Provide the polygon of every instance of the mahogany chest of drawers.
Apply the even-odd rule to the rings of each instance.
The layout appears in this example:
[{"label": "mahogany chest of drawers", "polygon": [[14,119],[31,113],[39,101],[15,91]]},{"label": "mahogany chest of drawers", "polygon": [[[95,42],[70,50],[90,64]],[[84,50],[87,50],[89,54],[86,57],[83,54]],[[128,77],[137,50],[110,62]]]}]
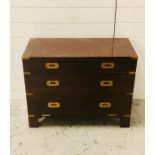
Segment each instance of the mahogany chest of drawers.
[{"label": "mahogany chest of drawers", "polygon": [[120,127],[130,127],[130,118],[133,92],[137,61],[137,56],[130,42],[127,38],[117,38],[113,40],[112,38],[74,39],[61,39],[39,38],[35,38],[30,40],[26,48],[22,57],[26,92],[28,110],[29,124],[30,127],[37,127],[39,124],[38,119],[41,117],[48,117],[50,116],[55,117],[60,116],[64,117],[68,116],[71,117],[75,116],[79,117],[81,116],[118,117],[120,120]]}]

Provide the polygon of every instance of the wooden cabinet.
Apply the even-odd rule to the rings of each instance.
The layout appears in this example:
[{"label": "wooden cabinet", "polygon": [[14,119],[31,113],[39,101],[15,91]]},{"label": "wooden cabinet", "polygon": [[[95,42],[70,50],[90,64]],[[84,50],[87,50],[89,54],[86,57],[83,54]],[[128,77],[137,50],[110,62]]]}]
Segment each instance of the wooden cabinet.
[{"label": "wooden cabinet", "polygon": [[41,116],[47,117],[51,116],[55,117],[60,116],[78,116],[76,117],[85,116],[116,117],[120,118],[120,127],[128,127],[130,124],[130,119],[134,84],[137,61],[137,56],[132,46],[127,38],[118,38],[114,40],[110,38],[74,39],[61,39],[39,38],[35,38],[30,40],[23,55],[23,66],[26,92],[28,109],[29,123],[30,127],[35,127],[39,125],[38,120]]}]

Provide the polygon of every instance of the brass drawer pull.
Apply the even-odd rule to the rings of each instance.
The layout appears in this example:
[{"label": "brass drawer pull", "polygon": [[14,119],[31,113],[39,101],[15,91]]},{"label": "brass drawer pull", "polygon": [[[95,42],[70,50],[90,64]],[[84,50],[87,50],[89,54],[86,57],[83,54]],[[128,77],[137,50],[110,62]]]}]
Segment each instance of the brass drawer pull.
[{"label": "brass drawer pull", "polygon": [[58,102],[49,102],[48,104],[48,108],[60,108],[60,103]]},{"label": "brass drawer pull", "polygon": [[59,68],[59,64],[57,63],[46,63],[45,66],[46,69],[58,69]]},{"label": "brass drawer pull", "polygon": [[113,81],[111,80],[104,80],[100,81],[100,86],[103,87],[109,87],[113,86]]},{"label": "brass drawer pull", "polygon": [[107,63],[102,63],[101,66],[102,69],[113,69],[115,65],[113,64],[115,63],[109,62]]},{"label": "brass drawer pull", "polygon": [[55,86],[59,86],[60,84],[58,80],[49,80],[46,82],[47,86],[51,87]]},{"label": "brass drawer pull", "polygon": [[100,108],[111,108],[112,105],[111,102],[100,102],[99,105]]}]

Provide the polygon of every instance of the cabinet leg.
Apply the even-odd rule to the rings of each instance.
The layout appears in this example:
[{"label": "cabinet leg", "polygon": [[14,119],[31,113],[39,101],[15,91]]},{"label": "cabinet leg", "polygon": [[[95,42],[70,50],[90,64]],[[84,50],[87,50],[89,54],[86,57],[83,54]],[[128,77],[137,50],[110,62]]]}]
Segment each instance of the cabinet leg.
[{"label": "cabinet leg", "polygon": [[39,126],[38,117],[34,116],[29,116],[29,127],[38,127]]},{"label": "cabinet leg", "polygon": [[130,117],[120,117],[120,127],[130,127]]}]

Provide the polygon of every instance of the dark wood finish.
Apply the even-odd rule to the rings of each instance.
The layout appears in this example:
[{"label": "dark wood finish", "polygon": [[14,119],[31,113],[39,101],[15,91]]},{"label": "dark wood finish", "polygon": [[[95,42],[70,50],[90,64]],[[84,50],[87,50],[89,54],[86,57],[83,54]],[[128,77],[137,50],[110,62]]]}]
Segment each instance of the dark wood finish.
[{"label": "dark wood finish", "polygon": [[120,120],[120,127],[129,127],[130,125],[130,117],[121,117]]},{"label": "dark wood finish", "polygon": [[[25,71],[29,71],[33,73],[32,74],[38,75],[43,74],[43,75],[47,74],[56,73],[64,75],[65,73],[68,74],[70,73],[75,75],[78,74],[99,74],[113,72],[123,72],[135,71],[136,69],[137,61],[136,59],[132,59],[129,57],[123,57],[125,58],[119,57],[114,57],[116,58],[111,57],[101,58],[96,57],[78,58],[54,58],[33,58],[33,57],[28,60],[30,61],[24,60],[23,66]],[[59,63],[59,68],[56,70],[48,70],[45,68],[45,64],[48,62],[55,62]],[[111,69],[102,69],[101,66],[102,63],[106,63],[107,62],[113,62],[115,65],[115,67]]]},{"label": "dark wood finish", "polygon": [[[111,113],[109,114],[115,113],[120,115],[124,113],[126,114],[130,114],[130,113],[132,98],[131,96],[127,96],[126,94],[118,93],[111,94],[111,93],[92,92],[79,92],[72,94],[74,93],[69,92],[65,92],[63,93],[45,93],[40,95],[36,94],[32,96],[27,97],[27,100],[29,109],[29,113],[37,113],[41,115],[42,113],[47,114],[51,114],[52,116],[56,114],[64,113],[68,113],[78,115],[84,113],[85,115],[90,114],[94,115],[95,114],[106,114]],[[60,108],[52,109],[48,108],[48,102],[58,102],[61,104]],[[101,102],[111,102],[112,106],[109,108],[99,108],[99,103]]]},{"label": "dark wood finish", "polygon": [[[35,38],[30,40],[23,55],[23,66],[28,109],[29,121],[29,127],[36,127],[39,125],[38,118],[51,116],[55,117],[59,116],[66,117],[97,116],[102,117],[106,116],[111,117],[116,117],[120,118],[120,127],[129,127],[132,102],[132,98],[134,83],[137,61],[137,56],[130,42],[127,38],[116,38],[113,45],[113,38],[70,39],[65,39]],[[47,63],[54,63],[57,67],[53,69],[47,68]],[[49,86],[48,81],[51,80],[57,81],[55,86]],[[106,86],[100,83],[104,80],[108,86]],[[105,68],[102,65],[108,63],[109,67]],[[51,103],[56,105],[58,107],[51,107]]]},{"label": "dark wood finish", "polygon": [[35,117],[37,116],[33,117],[29,117],[29,127],[38,127],[39,126],[39,122],[38,121],[39,117]]},{"label": "dark wood finish", "polygon": [[[91,76],[87,76],[87,74],[83,75],[84,76],[68,75],[62,75],[64,76],[56,75],[52,74],[47,76],[26,76],[26,81],[25,79],[27,93],[28,92],[40,93],[47,92],[62,92],[71,91],[76,92],[76,90],[82,91],[83,90],[87,91],[94,90],[102,92],[132,92],[133,90],[134,81],[135,75],[129,75],[128,73],[126,74],[105,74],[97,75],[95,74]],[[50,80],[58,80],[59,82],[59,86],[52,87],[47,86],[46,82]],[[101,86],[100,83],[102,81],[113,81],[113,85],[111,86]]]}]

